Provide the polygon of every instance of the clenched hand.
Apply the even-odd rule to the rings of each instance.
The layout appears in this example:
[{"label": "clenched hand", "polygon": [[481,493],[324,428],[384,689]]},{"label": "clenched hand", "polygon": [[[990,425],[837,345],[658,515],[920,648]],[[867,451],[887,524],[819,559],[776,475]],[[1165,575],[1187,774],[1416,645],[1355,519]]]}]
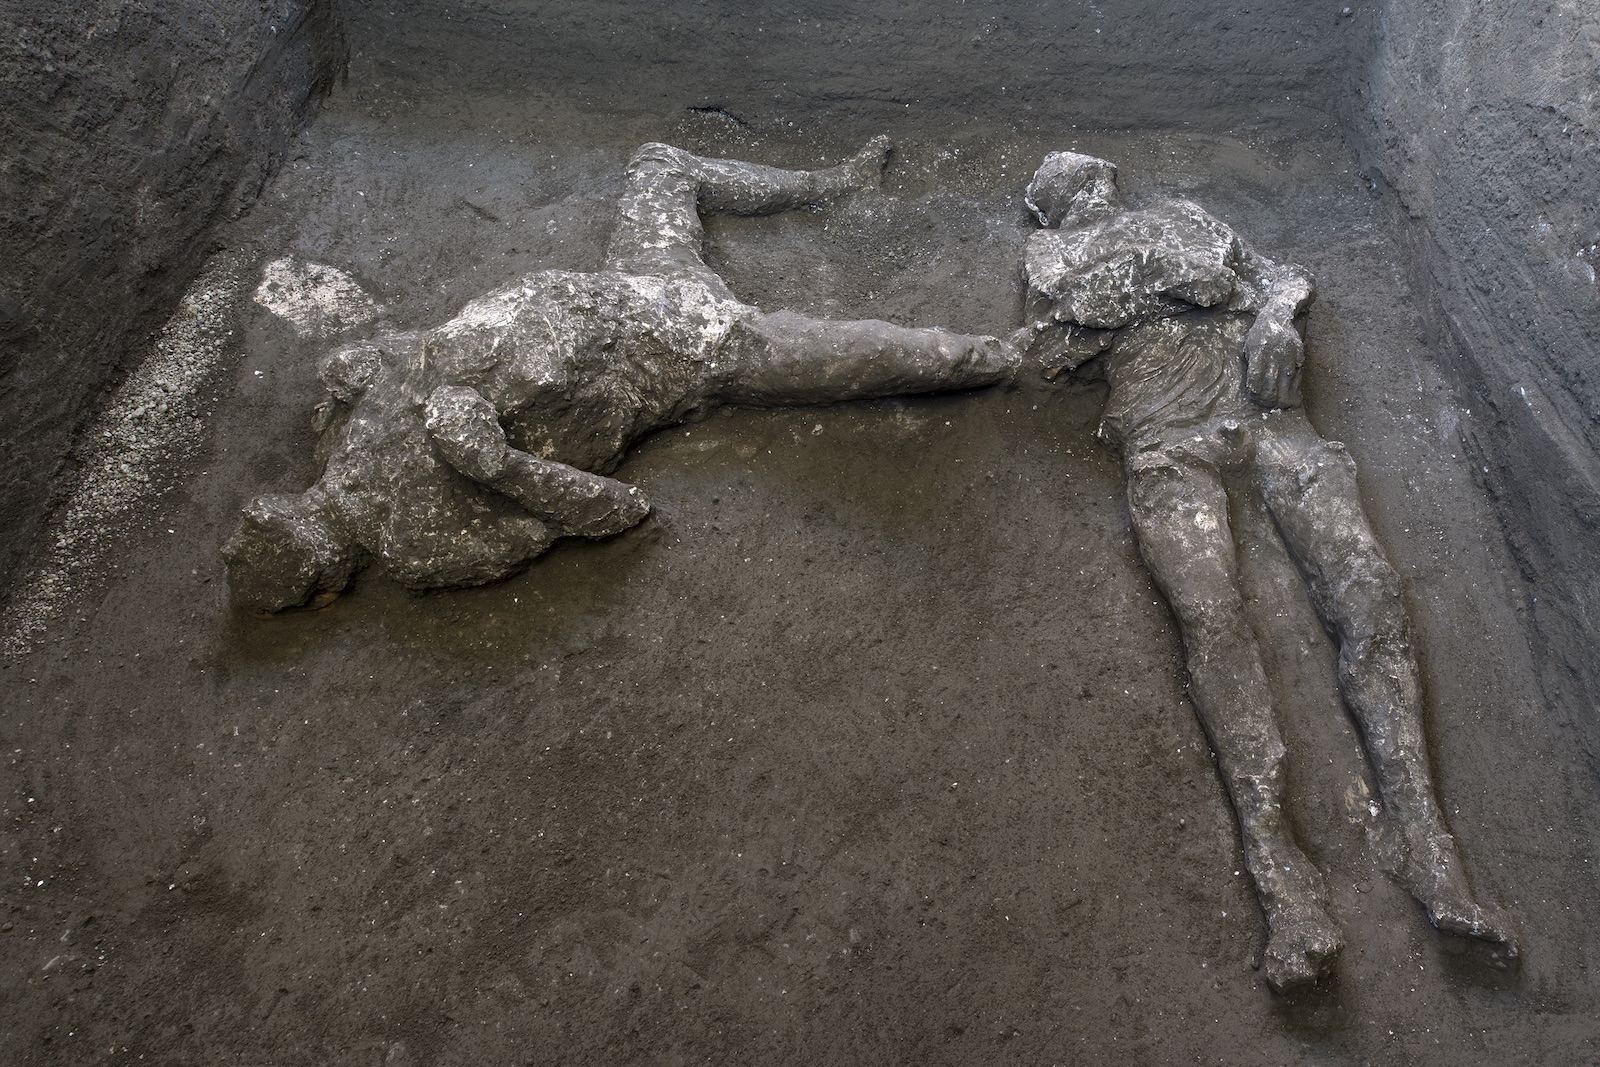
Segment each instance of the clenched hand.
[{"label": "clenched hand", "polygon": [[1244,353],[1246,368],[1245,387],[1257,402],[1268,408],[1289,408],[1301,405],[1301,367],[1304,357],[1303,341],[1291,318],[1268,313],[1259,315],[1245,338]]}]

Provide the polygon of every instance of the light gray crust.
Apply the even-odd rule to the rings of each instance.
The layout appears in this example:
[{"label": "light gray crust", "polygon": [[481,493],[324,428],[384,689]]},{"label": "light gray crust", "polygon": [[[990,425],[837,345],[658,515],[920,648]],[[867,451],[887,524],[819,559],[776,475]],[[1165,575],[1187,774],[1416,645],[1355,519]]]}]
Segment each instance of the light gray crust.
[{"label": "light gray crust", "polygon": [[1125,208],[1116,192],[1114,166],[1091,157],[1053,153],[1029,189],[1029,204],[1046,227],[1031,236],[1026,253],[1028,325],[1023,340],[1048,377],[1098,358],[1111,387],[1100,431],[1123,451],[1130,513],[1143,559],[1179,624],[1190,678],[1190,693],[1239,821],[1244,853],[1270,931],[1261,966],[1276,991],[1312,984],[1331,972],[1343,942],[1318,871],[1302,851],[1284,814],[1284,749],[1257,638],[1246,619],[1236,566],[1238,547],[1229,522],[1229,487],[1245,487],[1264,504],[1309,587],[1314,606],[1338,646],[1338,684],[1375,772],[1384,808],[1402,830],[1408,857],[1400,876],[1440,930],[1482,939],[1503,964],[1515,959],[1518,948],[1505,916],[1474,899],[1457,846],[1434,795],[1422,722],[1422,685],[1396,574],[1379,549],[1359,499],[1354,463],[1342,444],[1321,439],[1300,410],[1301,320],[1314,295],[1308,273],[1258,256],[1227,226],[1183,199]]},{"label": "light gray crust", "polygon": [[608,477],[640,437],[722,406],[811,404],[990,385],[1014,376],[1021,354],[997,338],[902,327],[876,320],[830,321],[743,305],[702,259],[702,211],[761,214],[821,203],[878,184],[889,149],[887,139],[877,137],[843,165],[810,172],[700,157],[664,144],[645,144],[632,159],[602,271],[543,271],[468,303],[453,319],[422,333],[395,333],[344,346],[322,360],[321,375],[330,395],[316,414],[326,463],[319,481],[303,494],[254,500],[223,550],[236,602],[250,611],[275,612],[342,589],[365,561],[376,559],[395,580],[416,590],[481,584],[515,573],[562,536],[608,537],[640,523],[651,508],[640,489]]}]

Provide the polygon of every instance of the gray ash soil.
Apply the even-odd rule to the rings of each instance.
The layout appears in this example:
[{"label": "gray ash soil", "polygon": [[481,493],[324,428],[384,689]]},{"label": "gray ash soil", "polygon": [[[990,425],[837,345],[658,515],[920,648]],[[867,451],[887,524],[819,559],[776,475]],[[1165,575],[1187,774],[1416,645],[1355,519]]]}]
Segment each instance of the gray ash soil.
[{"label": "gray ash soil", "polygon": [[[1355,733],[1334,692],[1332,651],[1263,515],[1237,514],[1252,608],[1281,694],[1295,819],[1349,938],[1337,981],[1316,992],[1276,998],[1252,966],[1264,939],[1231,814],[1189,703],[1176,633],[1131,541],[1117,458],[1093,436],[1102,393],[1093,383],[1034,381],[974,394],[718,416],[649,439],[617,475],[645,488],[657,510],[642,528],[601,544],[563,544],[515,580],[476,590],[411,597],[372,571],[330,609],[258,621],[230,608],[216,551],[248,496],[309,484],[318,352],[261,309],[242,305],[208,446],[32,652],[1,670],[0,1053],[8,1063],[1114,1064],[1579,1063],[1596,1058],[1594,781],[1574,732],[1535,698],[1519,584],[1455,435],[1462,413],[1433,362],[1391,220],[1338,142],[1256,132],[933,130],[904,131],[884,189],[817,212],[711,222],[712,261],[741,297],[771,307],[999,332],[1019,319],[1023,181],[1047,148],[1079,148],[1117,160],[1130,191],[1177,190],[1203,203],[1273,257],[1307,263],[1321,283],[1311,320],[1308,407],[1320,430],[1351,445],[1378,535],[1403,577],[1429,685],[1429,725],[1440,791],[1480,892],[1514,912],[1525,946],[1520,970],[1498,972],[1471,946],[1439,936],[1384,869],[1390,853]],[[391,308],[387,325],[426,325],[528,269],[595,266],[628,148],[648,138],[764,161],[799,165],[842,158],[882,117],[796,127],[678,109],[568,121],[536,106],[434,98],[403,109],[364,89],[360,64],[252,214],[219,237],[250,271],[287,252],[347,269]]]}]

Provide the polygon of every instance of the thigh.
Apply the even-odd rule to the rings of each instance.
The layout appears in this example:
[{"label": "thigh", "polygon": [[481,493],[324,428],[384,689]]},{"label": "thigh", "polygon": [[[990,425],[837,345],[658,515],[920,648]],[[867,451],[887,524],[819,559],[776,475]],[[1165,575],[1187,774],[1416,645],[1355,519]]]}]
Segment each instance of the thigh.
[{"label": "thigh", "polygon": [[1218,472],[1204,461],[1159,450],[1131,453],[1126,461],[1129,509],[1142,557],[1151,575],[1186,629],[1223,609],[1243,608],[1236,583],[1236,547],[1229,519],[1227,494]]},{"label": "thigh", "polygon": [[692,277],[712,287],[720,295],[733,298],[722,279],[703,262],[705,235],[697,204],[700,182],[692,157],[681,150],[664,144],[644,145],[630,161],[605,258],[605,268],[627,273]]}]

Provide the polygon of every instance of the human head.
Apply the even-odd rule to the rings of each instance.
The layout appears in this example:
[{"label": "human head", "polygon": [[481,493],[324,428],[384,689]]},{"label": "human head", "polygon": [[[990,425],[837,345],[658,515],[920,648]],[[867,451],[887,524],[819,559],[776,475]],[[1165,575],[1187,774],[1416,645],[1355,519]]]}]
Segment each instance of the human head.
[{"label": "human head", "polygon": [[246,505],[239,525],[220,551],[227,565],[229,583],[236,603],[250,611],[272,612],[303,605],[319,592],[343,590],[355,570],[356,553],[338,537],[321,512],[317,499],[310,493],[291,496],[262,496]]},{"label": "human head", "polygon": [[334,398],[346,404],[352,404],[378,376],[386,359],[384,349],[373,341],[359,341],[341,346],[326,355],[319,366],[319,376]]},{"label": "human head", "polygon": [[1101,158],[1074,152],[1054,152],[1047,155],[1025,191],[1025,202],[1043,227],[1057,227],[1071,213],[1098,206],[1102,207],[1114,202],[1118,196],[1115,165]]}]

